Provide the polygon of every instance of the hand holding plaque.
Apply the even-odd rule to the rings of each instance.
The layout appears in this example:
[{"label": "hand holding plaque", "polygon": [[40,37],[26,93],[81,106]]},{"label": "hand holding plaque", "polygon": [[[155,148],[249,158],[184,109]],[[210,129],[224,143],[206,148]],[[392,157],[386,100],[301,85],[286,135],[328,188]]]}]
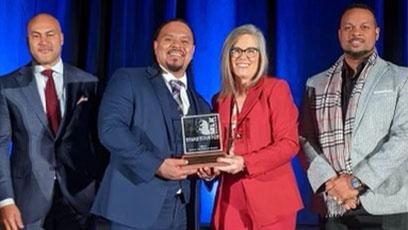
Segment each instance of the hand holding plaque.
[{"label": "hand holding plaque", "polygon": [[182,116],[182,123],[183,144],[184,150],[183,159],[188,160],[188,165],[183,167],[195,168],[210,167],[225,165],[225,163],[217,162],[217,158],[225,156],[225,154],[222,150],[222,142],[221,137],[219,115],[214,113],[212,114],[206,114],[187,116]]}]

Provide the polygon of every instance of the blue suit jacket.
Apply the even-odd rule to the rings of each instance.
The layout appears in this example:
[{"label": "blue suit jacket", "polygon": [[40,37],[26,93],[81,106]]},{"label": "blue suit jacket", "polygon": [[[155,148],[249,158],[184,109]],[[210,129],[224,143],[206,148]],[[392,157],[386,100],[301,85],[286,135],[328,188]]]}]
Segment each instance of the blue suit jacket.
[{"label": "blue suit jacket", "polygon": [[[65,113],[55,138],[49,128],[47,119],[40,98],[31,65],[26,66],[0,79],[0,200],[13,197],[22,214],[24,225],[45,217],[51,207],[54,182],[54,176],[57,176],[63,194],[66,198],[79,212],[88,213],[95,194],[95,180],[99,171],[98,159],[95,154],[96,132],[96,123],[93,118],[96,114],[96,108],[98,100],[97,93],[97,78],[70,65],[64,64],[64,83],[66,99]],[[13,142],[11,155],[9,158],[9,150],[10,142]]]},{"label": "blue suit jacket", "polygon": [[[172,108],[168,100],[171,95],[158,68],[150,67],[146,68],[121,69],[116,72],[108,85],[102,100],[98,122],[100,140],[111,153],[111,161],[106,171],[99,191],[91,212],[105,217],[115,222],[137,228],[149,228],[153,224],[160,212],[169,189],[174,188],[174,181],[170,181],[159,178],[155,174],[163,160],[177,154],[172,146],[176,138],[173,121],[169,117]],[[194,87],[189,83],[190,103],[198,113],[210,113],[209,105],[194,91]]]}]

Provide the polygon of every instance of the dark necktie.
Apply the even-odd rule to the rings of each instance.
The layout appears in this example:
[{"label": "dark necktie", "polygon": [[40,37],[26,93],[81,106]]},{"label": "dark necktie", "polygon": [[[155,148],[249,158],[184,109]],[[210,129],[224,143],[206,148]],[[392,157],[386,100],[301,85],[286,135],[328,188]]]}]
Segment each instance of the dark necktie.
[{"label": "dark necktie", "polygon": [[53,71],[51,69],[47,69],[41,72],[43,76],[47,77],[47,80],[45,90],[46,111],[49,124],[49,126],[54,135],[54,137],[57,133],[59,126],[61,118],[60,109],[58,98],[54,82],[52,75]]},{"label": "dark necktie", "polygon": [[169,83],[170,84],[173,97],[177,103],[178,105],[178,109],[181,115],[182,113],[183,115],[183,106],[180,94],[182,87],[184,87],[184,83],[178,80],[170,80]]}]

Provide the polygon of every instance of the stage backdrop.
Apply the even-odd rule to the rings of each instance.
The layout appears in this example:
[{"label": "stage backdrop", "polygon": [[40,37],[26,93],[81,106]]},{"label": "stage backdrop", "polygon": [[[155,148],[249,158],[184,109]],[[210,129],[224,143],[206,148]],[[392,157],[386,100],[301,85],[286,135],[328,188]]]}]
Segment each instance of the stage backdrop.
[{"label": "stage backdrop", "polygon": [[[152,36],[157,26],[166,20],[177,17],[185,19],[190,23],[194,31],[196,40],[196,52],[193,62],[195,84],[198,90],[208,101],[219,90],[220,82],[219,66],[222,43],[226,36],[234,27],[247,23],[255,24],[264,32],[268,45],[270,60],[269,74],[288,80],[297,105],[301,103],[305,80],[310,76],[329,67],[341,53],[337,40],[337,32],[339,17],[342,9],[353,1],[341,0],[334,1],[316,0],[235,0],[116,0],[1,0],[0,7],[0,75],[3,75],[29,62],[30,58],[26,44],[26,25],[28,20],[37,13],[46,12],[54,15],[60,20],[65,36],[65,43],[63,49],[63,59],[98,76],[104,84],[116,69],[127,66],[144,66],[152,63]],[[377,48],[381,56],[400,65],[407,65],[408,43],[408,8],[406,0],[387,1],[383,0],[361,1],[371,6],[376,12],[381,33]],[[316,223],[318,217],[310,211],[310,187],[297,157],[293,163],[306,208],[299,213],[298,223],[311,224]],[[214,194],[217,183],[202,186],[202,196],[201,221],[204,225],[209,223],[211,214]]]}]

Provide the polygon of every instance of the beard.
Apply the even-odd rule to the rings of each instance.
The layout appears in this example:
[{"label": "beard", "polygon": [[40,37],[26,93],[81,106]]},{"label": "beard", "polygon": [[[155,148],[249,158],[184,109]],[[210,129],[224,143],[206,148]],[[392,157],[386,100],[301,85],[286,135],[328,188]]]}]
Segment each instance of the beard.
[{"label": "beard", "polygon": [[177,60],[173,60],[169,62],[168,61],[167,66],[168,70],[172,72],[177,72],[183,69],[183,63],[178,63],[178,61]]},{"label": "beard", "polygon": [[344,50],[344,53],[351,57],[353,59],[361,59],[366,57],[370,55],[374,50],[374,48],[370,50],[353,51],[351,50]]}]

